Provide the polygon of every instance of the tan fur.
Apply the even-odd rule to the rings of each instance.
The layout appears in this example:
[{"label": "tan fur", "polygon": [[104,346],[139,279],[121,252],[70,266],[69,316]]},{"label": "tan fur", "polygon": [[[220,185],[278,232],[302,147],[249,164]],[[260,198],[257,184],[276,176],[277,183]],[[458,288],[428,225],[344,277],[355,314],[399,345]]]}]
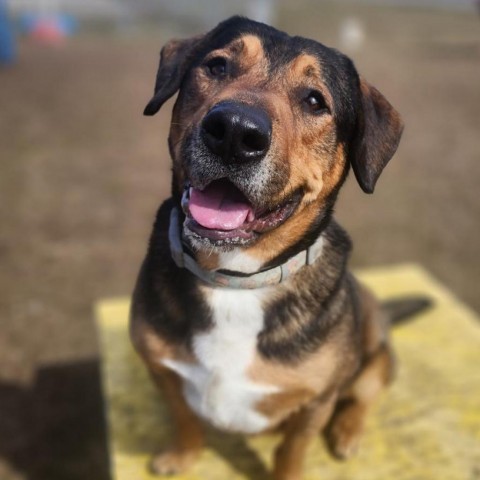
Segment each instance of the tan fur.
[{"label": "tan fur", "polygon": [[364,321],[364,328],[363,343],[367,352],[373,355],[380,345],[388,341],[388,327],[387,320],[384,313],[380,311],[380,308],[377,300],[371,292],[363,285],[359,284],[358,286],[362,301]]},{"label": "tan fur", "polygon": [[311,55],[304,54],[297,57],[291,62],[290,71],[292,76],[296,79],[306,76],[309,77],[314,77],[315,75],[320,78],[320,70],[316,58]]},{"label": "tan fur", "polygon": [[[203,445],[203,436],[200,423],[197,417],[192,413],[183,396],[181,380],[177,375],[170,371],[163,365],[162,360],[171,359],[188,363],[193,363],[194,359],[187,349],[173,345],[157,334],[148,322],[144,319],[140,308],[131,312],[130,335],[132,343],[147,365],[152,378],[165,395],[165,399],[169,405],[174,425],[175,436],[171,447],[159,453],[152,458],[151,465],[151,470],[157,474],[168,475],[180,473],[187,469],[197,458]],[[143,288],[142,272],[134,296],[133,302],[135,305],[138,291]]]},{"label": "tan fur", "polygon": [[264,51],[260,41],[257,36],[251,35],[245,35],[239,38],[242,45],[241,54],[242,52],[241,62],[242,68],[246,70],[256,65],[262,67],[262,63],[265,61]]},{"label": "tan fur", "polygon": [[349,390],[344,396],[343,401],[338,404],[328,427],[326,436],[332,452],[339,458],[347,458],[353,455],[358,449],[359,441],[364,429],[365,417],[380,394],[391,381],[393,373],[393,355],[388,346],[384,345],[379,347],[377,351],[368,361],[352,384]]},{"label": "tan fur", "polygon": [[191,363],[195,360],[186,348],[179,350],[178,346],[174,346],[158,335],[152,327],[147,322],[140,318],[135,318],[132,322],[130,335],[133,343],[136,349],[147,363],[152,371],[158,372],[162,372],[166,369],[160,362],[165,359],[173,359],[187,363]]},{"label": "tan fur", "polygon": [[261,384],[267,383],[276,386],[279,391],[268,396],[257,405],[257,410],[270,418],[273,425],[277,424],[291,414],[296,411],[324,391],[329,386],[332,376],[336,370],[334,365],[339,365],[338,352],[333,342],[310,356],[302,363],[294,366],[284,365],[268,361],[257,355],[250,370],[250,375],[253,380]]},{"label": "tan fur", "polygon": [[273,476],[274,480],[301,480],[302,476],[303,464],[306,452],[312,440],[324,427],[328,421],[335,405],[336,397],[335,393],[329,393],[324,397],[311,402],[308,406],[290,417],[284,427],[284,439],[275,451],[275,459]]},{"label": "tan fur", "polygon": [[164,394],[166,400],[170,406],[170,410],[174,424],[174,429],[175,435],[171,446],[167,449],[154,456],[151,463],[151,467],[154,473],[165,475],[179,474],[189,468],[191,464],[195,461],[200,453],[203,446],[203,435],[200,422],[187,405],[182,394],[182,386],[180,378],[175,374],[165,369],[165,370],[157,374],[152,374],[152,377]]}]

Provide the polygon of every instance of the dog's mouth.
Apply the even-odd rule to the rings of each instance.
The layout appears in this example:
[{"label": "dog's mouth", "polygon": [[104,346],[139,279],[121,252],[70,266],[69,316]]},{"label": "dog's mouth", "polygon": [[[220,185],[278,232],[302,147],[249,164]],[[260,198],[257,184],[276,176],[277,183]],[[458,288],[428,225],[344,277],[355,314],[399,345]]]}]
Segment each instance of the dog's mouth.
[{"label": "dog's mouth", "polygon": [[182,207],[186,216],[185,226],[196,235],[210,240],[217,244],[248,243],[256,238],[261,234],[274,229],[283,223],[293,214],[301,199],[301,191],[296,192],[287,199],[273,208],[255,208],[247,198],[233,183],[226,179],[214,180],[202,190],[189,185],[185,187],[182,199]]}]

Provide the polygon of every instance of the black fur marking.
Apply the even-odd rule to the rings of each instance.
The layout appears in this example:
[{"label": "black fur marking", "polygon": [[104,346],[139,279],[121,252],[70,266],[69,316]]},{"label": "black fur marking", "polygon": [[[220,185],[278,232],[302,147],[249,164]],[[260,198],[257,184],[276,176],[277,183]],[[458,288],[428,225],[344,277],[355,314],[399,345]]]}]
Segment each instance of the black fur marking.
[{"label": "black fur marking", "polygon": [[293,286],[278,299],[265,308],[265,326],[259,336],[258,347],[262,355],[271,360],[288,363],[298,363],[306,356],[319,348],[320,344],[326,341],[333,329],[341,322],[349,325],[353,332],[357,320],[351,306],[352,296],[349,286],[349,276],[346,270],[346,265],[351,245],[348,236],[333,220],[324,231],[325,244],[321,257],[311,266],[304,269],[297,283],[293,278]]},{"label": "black fur marking", "polygon": [[198,279],[186,269],[178,268],[171,257],[168,236],[168,229],[170,212],[174,202],[170,199],[165,202],[158,211],[152,234],[148,253],[143,266],[143,288],[137,301],[141,306],[144,317],[158,333],[172,342],[189,345],[192,337],[195,333],[208,329],[211,325],[211,313],[198,288]]}]

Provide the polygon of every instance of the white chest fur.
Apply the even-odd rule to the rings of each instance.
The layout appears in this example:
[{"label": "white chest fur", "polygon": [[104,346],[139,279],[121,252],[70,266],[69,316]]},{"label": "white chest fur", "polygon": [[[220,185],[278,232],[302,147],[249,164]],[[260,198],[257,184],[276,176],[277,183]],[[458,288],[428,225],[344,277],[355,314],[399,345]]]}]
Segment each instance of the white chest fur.
[{"label": "white chest fur", "polygon": [[197,335],[193,340],[193,352],[197,362],[189,364],[172,360],[163,360],[163,364],[175,371],[183,378],[185,398],[192,409],[200,416],[219,428],[248,433],[256,433],[268,427],[268,420],[254,409],[255,405],[265,394],[276,392],[276,387],[254,383],[247,377],[247,372],[252,363],[256,347],[257,337],[263,325],[262,298],[265,294],[265,289],[245,290],[233,290],[218,288],[206,288],[207,298],[213,313],[213,326],[208,332]]}]

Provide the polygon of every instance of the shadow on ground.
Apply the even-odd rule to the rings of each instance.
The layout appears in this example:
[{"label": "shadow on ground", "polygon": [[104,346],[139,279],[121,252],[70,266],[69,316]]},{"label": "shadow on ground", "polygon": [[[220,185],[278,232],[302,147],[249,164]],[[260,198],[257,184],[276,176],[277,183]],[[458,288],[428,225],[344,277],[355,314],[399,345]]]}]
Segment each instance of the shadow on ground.
[{"label": "shadow on ground", "polygon": [[13,384],[0,382],[0,456],[4,457],[16,470],[22,472],[27,479],[32,480],[94,479],[109,480],[105,428],[101,401],[99,367],[97,360],[90,360],[64,365],[40,368],[37,372],[34,384],[31,388],[21,388]]}]

